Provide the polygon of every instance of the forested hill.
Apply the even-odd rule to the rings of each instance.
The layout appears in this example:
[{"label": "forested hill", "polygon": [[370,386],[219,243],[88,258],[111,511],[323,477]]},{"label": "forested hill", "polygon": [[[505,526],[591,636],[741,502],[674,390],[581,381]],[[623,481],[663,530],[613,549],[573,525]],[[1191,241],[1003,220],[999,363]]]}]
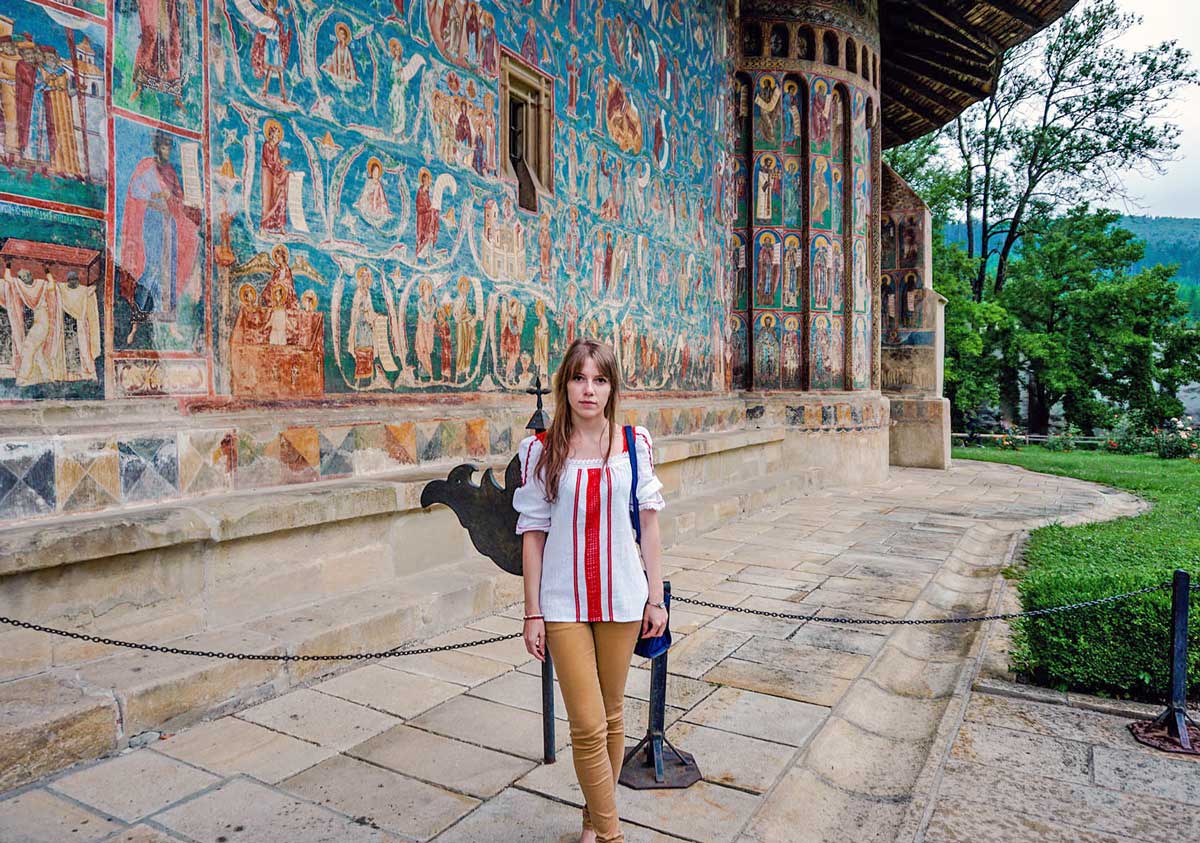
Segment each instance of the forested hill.
[{"label": "forested hill", "polygon": [[[1191,305],[1192,318],[1200,321],[1200,218],[1186,218],[1139,216],[1125,216],[1117,224],[1132,232],[1146,244],[1145,258],[1136,268],[1157,264],[1177,264],[1179,268],[1175,277],[1181,287],[1181,297]],[[966,244],[966,224],[956,223],[946,227],[946,241]]]}]

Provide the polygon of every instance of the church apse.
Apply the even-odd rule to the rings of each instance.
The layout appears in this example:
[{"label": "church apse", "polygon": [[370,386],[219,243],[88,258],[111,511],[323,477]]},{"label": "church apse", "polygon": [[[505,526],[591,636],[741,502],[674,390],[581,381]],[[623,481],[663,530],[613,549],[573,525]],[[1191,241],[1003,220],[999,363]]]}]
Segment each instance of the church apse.
[{"label": "church apse", "polygon": [[740,127],[735,148],[737,183],[730,271],[735,280],[730,356],[735,383],[744,389],[812,392],[878,389],[875,273],[878,262],[875,186],[878,182],[878,80],[869,72],[878,49],[878,16],[873,4],[830,2],[803,4],[751,2],[741,4],[740,47],[734,97]]}]

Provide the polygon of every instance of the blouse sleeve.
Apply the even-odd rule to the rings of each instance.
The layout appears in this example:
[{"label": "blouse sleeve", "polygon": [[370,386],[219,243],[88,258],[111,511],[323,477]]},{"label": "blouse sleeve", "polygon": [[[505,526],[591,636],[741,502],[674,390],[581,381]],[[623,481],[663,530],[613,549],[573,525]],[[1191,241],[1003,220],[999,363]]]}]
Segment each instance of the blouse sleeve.
[{"label": "blouse sleeve", "polygon": [[514,492],[513,505],[519,514],[516,529],[518,535],[531,531],[539,531],[548,532],[550,527],[551,505],[546,499],[544,484],[536,470],[543,451],[542,445],[535,437],[531,436],[521,441],[518,452],[520,460],[522,484]]},{"label": "blouse sleeve", "polygon": [[638,480],[637,493],[640,510],[662,510],[665,506],[665,501],[661,493],[663,485],[656,475],[654,469],[652,451],[652,440],[646,428],[637,425],[634,429],[635,437],[635,444],[638,466]]}]

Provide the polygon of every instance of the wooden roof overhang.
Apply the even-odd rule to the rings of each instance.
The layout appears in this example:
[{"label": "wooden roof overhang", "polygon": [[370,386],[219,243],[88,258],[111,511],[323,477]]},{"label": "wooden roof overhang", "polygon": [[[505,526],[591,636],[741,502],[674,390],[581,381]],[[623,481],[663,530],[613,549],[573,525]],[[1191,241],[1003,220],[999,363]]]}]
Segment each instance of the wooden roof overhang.
[{"label": "wooden roof overhang", "polygon": [[884,148],[894,147],[944,126],[974,103],[989,96],[995,88],[1005,50],[1023,42],[1068,12],[1078,0],[880,0],[880,73]]}]

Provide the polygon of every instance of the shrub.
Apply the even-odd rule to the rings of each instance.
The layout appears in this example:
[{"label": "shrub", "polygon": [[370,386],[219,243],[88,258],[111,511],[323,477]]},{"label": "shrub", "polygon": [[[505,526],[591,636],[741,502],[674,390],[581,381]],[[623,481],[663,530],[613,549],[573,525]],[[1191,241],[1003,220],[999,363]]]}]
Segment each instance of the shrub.
[{"label": "shrub", "polygon": [[[1055,525],[1033,531],[1023,554],[1023,564],[1014,567],[1023,610],[1044,609],[1113,595],[1169,582],[1175,569],[1189,570],[1196,584],[1200,579],[1200,460],[1181,460],[1165,463],[1152,455],[1131,456],[1105,453],[1051,453],[1036,447],[1017,454],[973,452],[971,458],[1020,465],[1032,470],[1079,478],[1134,492],[1151,502],[1153,507],[1138,516],[1070,527]],[[1086,609],[1019,620],[1014,625],[1013,668],[1042,685],[1062,689],[1160,702],[1168,690],[1170,591],[1164,590]],[[1200,600],[1193,601],[1189,630],[1189,688],[1192,699],[1200,696]]]},{"label": "shrub", "polygon": [[999,450],[1014,451],[1019,451],[1021,447],[1019,439],[1010,433],[1005,433],[995,440],[996,446]]},{"label": "shrub", "polygon": [[1079,434],[1079,429],[1074,426],[1069,424],[1064,430],[1048,437],[1043,446],[1048,450],[1054,452],[1071,452],[1076,450],[1077,446],[1076,438]]},{"label": "shrub", "polygon": [[1171,419],[1161,428],[1155,431],[1154,438],[1155,450],[1159,457],[1165,459],[1179,459],[1200,455],[1200,433],[1192,427],[1190,416],[1185,420],[1175,418]]},{"label": "shrub", "polygon": [[1156,449],[1156,442],[1149,427],[1139,415],[1121,415],[1114,425],[1111,433],[1111,437],[1106,444],[1105,450],[1122,454],[1133,454],[1154,453]]}]

